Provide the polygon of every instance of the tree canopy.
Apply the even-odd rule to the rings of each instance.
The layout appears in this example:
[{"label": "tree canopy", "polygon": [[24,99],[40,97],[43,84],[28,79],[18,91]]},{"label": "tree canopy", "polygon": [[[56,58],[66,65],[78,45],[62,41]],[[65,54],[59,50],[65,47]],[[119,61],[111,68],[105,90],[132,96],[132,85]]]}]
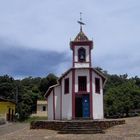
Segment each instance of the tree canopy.
[{"label": "tree canopy", "polygon": [[45,93],[51,85],[56,84],[57,80],[57,77],[53,74],[49,74],[44,78],[38,77],[34,78],[30,76],[30,77],[25,78],[21,80],[13,80],[15,79],[7,75],[1,76],[0,77],[0,97],[7,98],[5,99],[10,99],[16,102],[17,103],[16,110],[19,114],[20,120],[23,120],[27,118],[30,114],[35,112],[36,110],[36,103],[38,99],[44,99],[44,95]]},{"label": "tree canopy", "polygon": [[[44,95],[46,91],[47,91],[49,87],[57,83],[57,75],[56,77],[53,73],[49,74],[45,77],[41,78],[42,77],[28,77],[21,80],[16,80],[12,77],[7,75],[1,76],[0,77],[0,97],[4,97],[4,98],[13,100],[18,103],[17,104],[16,110],[20,115],[20,120],[23,120],[27,118],[30,114],[36,111],[36,103],[38,99],[44,99]],[[104,108],[105,116],[107,117],[118,116],[118,115],[123,117],[125,116],[129,116],[130,111],[140,110],[140,78],[137,76],[129,78],[127,74],[120,75],[114,74],[110,74],[106,71],[101,68],[97,67],[96,69],[104,74],[107,78],[108,79],[106,84],[104,88]]]}]

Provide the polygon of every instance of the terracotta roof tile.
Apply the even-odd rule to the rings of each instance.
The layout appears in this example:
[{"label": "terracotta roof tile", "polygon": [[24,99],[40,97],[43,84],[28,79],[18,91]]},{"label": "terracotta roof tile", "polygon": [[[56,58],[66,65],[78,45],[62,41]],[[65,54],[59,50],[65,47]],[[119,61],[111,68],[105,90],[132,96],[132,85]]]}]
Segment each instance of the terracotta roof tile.
[{"label": "terracotta roof tile", "polygon": [[89,40],[87,36],[85,35],[83,31],[80,31],[74,40],[75,41],[88,41]]}]

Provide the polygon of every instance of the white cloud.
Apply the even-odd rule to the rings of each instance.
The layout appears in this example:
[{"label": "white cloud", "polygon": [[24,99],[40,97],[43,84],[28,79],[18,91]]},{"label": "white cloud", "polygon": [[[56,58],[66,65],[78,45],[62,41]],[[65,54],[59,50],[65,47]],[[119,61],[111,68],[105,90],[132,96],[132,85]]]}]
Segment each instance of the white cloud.
[{"label": "white cloud", "polygon": [[[96,64],[104,67],[112,72],[114,71],[117,73],[130,71],[129,66],[134,65],[137,67],[140,53],[140,43],[139,39],[140,33],[140,8],[139,10],[140,2],[137,0],[119,0],[115,1],[109,0],[95,0],[77,1],[73,0],[69,1],[45,0],[0,0],[0,38],[4,39],[8,45],[15,45],[20,47],[24,47],[38,50],[51,51],[62,52],[66,51],[70,57],[71,52],[69,49],[69,43],[70,39],[75,37],[79,30],[79,25],[75,22],[78,20],[80,11],[84,12],[83,19],[86,24],[84,28],[85,33],[87,34],[89,38],[93,38],[95,45],[95,47],[93,51],[94,61]],[[138,68],[133,68],[131,73],[140,75],[137,71]],[[65,61],[64,64],[59,65],[63,69],[65,69]],[[119,65],[114,65],[114,61],[118,63]],[[120,69],[120,65],[125,67]],[[125,56],[127,59],[130,63],[125,60]],[[58,73],[61,73],[60,70],[58,70]]]}]

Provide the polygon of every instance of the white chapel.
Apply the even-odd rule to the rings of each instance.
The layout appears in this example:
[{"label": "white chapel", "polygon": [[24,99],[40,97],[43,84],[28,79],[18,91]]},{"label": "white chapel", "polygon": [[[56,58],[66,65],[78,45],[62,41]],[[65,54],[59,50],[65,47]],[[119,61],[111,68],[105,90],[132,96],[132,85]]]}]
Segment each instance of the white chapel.
[{"label": "white chapel", "polygon": [[92,67],[92,63],[91,52],[93,48],[93,41],[88,39],[88,38],[82,30],[82,26],[81,24],[80,31],[73,41],[70,42],[70,49],[71,49],[73,53],[72,60],[72,67],[65,72],[59,79],[57,84],[49,88],[45,95],[46,100],[47,98],[48,106],[48,120],[65,120],[86,119],[103,119],[104,117],[103,100],[103,89],[106,81],[106,77],[103,74]]}]

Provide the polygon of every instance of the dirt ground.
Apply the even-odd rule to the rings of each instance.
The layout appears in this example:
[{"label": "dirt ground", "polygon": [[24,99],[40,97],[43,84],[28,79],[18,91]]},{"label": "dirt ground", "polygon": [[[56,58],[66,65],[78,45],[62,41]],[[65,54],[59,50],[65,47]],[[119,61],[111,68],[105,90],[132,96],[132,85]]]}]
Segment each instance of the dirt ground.
[{"label": "dirt ground", "polygon": [[117,126],[110,128],[105,131],[105,134],[57,134],[57,132],[56,131],[46,130],[30,130],[29,128],[29,124],[14,124],[2,126],[0,126],[0,140],[140,140],[140,117],[135,117],[131,118],[126,118],[126,124]]}]

